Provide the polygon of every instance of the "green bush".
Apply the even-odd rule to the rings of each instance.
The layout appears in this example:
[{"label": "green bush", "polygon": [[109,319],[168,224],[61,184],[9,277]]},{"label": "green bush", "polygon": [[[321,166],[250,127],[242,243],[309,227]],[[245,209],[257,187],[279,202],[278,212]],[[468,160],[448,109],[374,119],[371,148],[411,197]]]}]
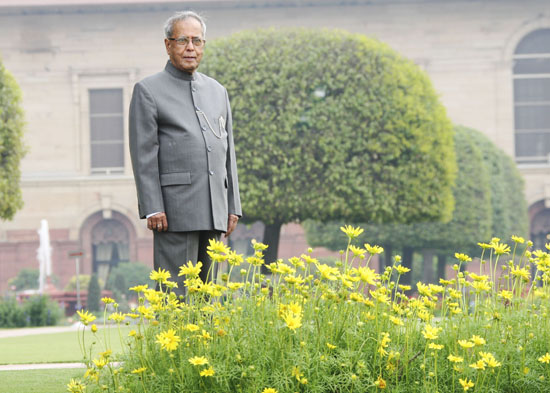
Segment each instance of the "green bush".
[{"label": "green bush", "polygon": [[[86,274],[80,274],[79,277],[80,291],[87,291],[91,278],[91,276]],[[64,289],[66,291],[76,291],[76,276],[73,276],[66,285]],[[103,280],[99,279],[98,280],[98,281],[100,288],[104,286],[104,284]]]},{"label": "green bush", "polygon": [[10,220],[23,205],[23,201],[20,186],[20,162],[25,154],[25,149],[23,141],[24,115],[22,108],[22,97],[20,89],[15,79],[5,68],[0,60],[0,219]]},{"label": "green bush", "polygon": [[[149,279],[150,268],[144,264],[139,262],[124,262],[119,264],[110,271],[105,288],[119,294],[129,297],[136,294],[128,289],[128,288],[141,284],[147,284],[152,286],[154,282]],[[121,299],[115,298],[118,302]]]},{"label": "green bush", "polygon": [[[211,256],[215,261],[230,263],[230,272],[217,283],[204,283],[197,277],[201,266],[183,265],[180,273],[186,276],[187,296],[179,300],[171,291],[170,273],[162,270],[152,272],[151,277],[160,283],[160,292],[142,285],[134,288],[140,297],[139,307],[127,314],[116,311],[107,318],[121,325],[127,320],[137,321],[137,325],[125,339],[127,351],[116,359],[108,350],[93,359],[87,357],[92,348],[86,348],[83,353],[88,367],[84,379],[69,382],[70,392],[167,392],[312,393],[340,393],[388,391],[397,393],[474,392],[520,392],[529,393],[550,392],[550,306],[550,253],[531,249],[532,243],[515,236],[509,246],[498,239],[480,245],[482,271],[468,272],[469,256],[455,253],[457,277],[440,281],[439,285],[418,283],[415,297],[406,296],[407,288],[399,282],[408,271],[397,256],[381,275],[369,267],[373,255],[383,252],[381,247],[369,245],[364,248],[354,245],[354,240],[361,232],[360,228],[344,227],[349,242],[342,259],[335,267],[324,264],[307,254],[267,265],[273,275],[265,277],[260,274],[264,245],[255,242],[255,256],[248,257],[245,283],[227,281],[233,269],[240,270],[244,259],[219,242],[210,245]],[[108,338],[95,334],[95,345],[108,348]],[[78,312],[87,327],[96,317],[86,312]]]},{"label": "green bush", "polygon": [[278,29],[245,31],[208,43],[200,71],[217,79],[227,88],[233,110],[235,148],[238,165],[244,217],[248,220],[260,220],[266,224],[264,243],[271,244],[265,255],[268,262],[275,260],[281,224],[310,218],[322,221],[341,219],[350,222],[395,222],[406,223],[420,220],[449,221],[453,208],[452,188],[456,170],[453,147],[452,126],[427,74],[411,61],[403,57],[387,45],[372,38],[339,30]]},{"label": "green bush", "polygon": [[23,327],[26,325],[26,321],[23,309],[18,305],[17,301],[13,298],[6,298],[4,299],[0,299],[0,328],[10,328]]},{"label": "green bush", "polygon": [[26,320],[28,326],[51,326],[56,325],[62,316],[62,310],[58,303],[53,301],[47,295],[34,295],[23,301],[22,307]]},{"label": "green bush", "polygon": [[0,300],[0,328],[10,328],[30,326],[32,327],[39,326],[51,326],[57,324],[63,314],[62,310],[58,303],[50,300],[48,296],[42,295],[36,295],[25,299],[21,305],[13,298],[9,298]]},{"label": "green bush", "polygon": [[101,294],[101,289],[99,283],[98,277],[94,274],[91,278],[87,290],[87,306],[89,310],[94,311],[99,311]]}]

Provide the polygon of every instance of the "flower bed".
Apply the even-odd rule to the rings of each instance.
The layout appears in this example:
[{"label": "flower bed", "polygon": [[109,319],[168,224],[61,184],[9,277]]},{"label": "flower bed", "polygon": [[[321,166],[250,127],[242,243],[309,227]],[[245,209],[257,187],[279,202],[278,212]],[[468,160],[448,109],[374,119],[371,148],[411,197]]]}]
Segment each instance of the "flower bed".
[{"label": "flower bed", "polygon": [[[363,249],[352,244],[362,229],[349,227],[341,228],[349,237],[348,247],[337,267],[322,264],[308,254],[268,265],[271,276],[260,275],[265,245],[254,243],[255,255],[247,258],[248,268],[242,272],[244,282],[228,282],[232,272],[244,259],[219,242],[212,242],[208,251],[215,262],[229,262],[230,272],[221,276],[219,283],[203,283],[197,278],[202,264],[182,266],[180,274],[186,277],[187,296],[181,300],[170,291],[175,285],[167,271],[153,271],[150,277],[161,285],[158,291],[142,286],[131,288],[139,294],[140,306],[128,314],[112,313],[109,318],[120,324],[135,320],[136,328],[123,338],[126,350],[120,358],[113,359],[109,349],[96,359],[86,359],[89,368],[82,380],[72,380],[68,386],[70,392],[208,392],[278,393],[297,392],[364,392],[384,390],[395,392],[546,392],[550,391],[550,322],[549,309],[550,255],[542,251],[529,251],[531,243],[514,236],[512,248],[496,239],[481,245],[481,273],[461,272],[471,259],[465,254],[455,254],[457,277],[434,284],[417,284],[417,297],[406,296],[412,288],[399,284],[400,277],[408,271],[397,256],[381,275],[369,267],[372,256],[382,252],[382,248],[365,244]],[[94,317],[81,311],[81,319],[89,327]],[[535,285],[531,285],[531,266],[536,268]],[[109,339],[97,337],[96,345],[106,345]]]}]

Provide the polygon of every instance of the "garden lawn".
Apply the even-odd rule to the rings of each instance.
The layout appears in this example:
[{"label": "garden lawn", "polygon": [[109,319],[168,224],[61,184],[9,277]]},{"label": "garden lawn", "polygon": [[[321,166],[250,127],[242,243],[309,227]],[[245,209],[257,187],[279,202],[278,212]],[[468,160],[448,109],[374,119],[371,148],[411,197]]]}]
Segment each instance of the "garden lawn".
[{"label": "garden lawn", "polygon": [[[18,337],[0,338],[0,364],[50,363],[65,362],[81,362],[83,358],[79,345],[76,331],[69,332],[33,335]],[[96,334],[100,341],[94,339],[94,335],[90,332],[90,327],[87,327],[85,333],[85,343],[87,347],[95,341],[97,342],[92,353],[92,357],[97,357],[98,353],[105,351],[106,348],[103,342],[104,336],[101,326]],[[114,354],[120,352],[122,348],[120,341],[118,332],[116,327],[107,328],[107,336],[110,337],[110,343],[106,347],[113,350]],[[127,336],[132,327],[121,327],[120,329],[123,339]],[[1,385],[1,389],[4,389],[3,379],[5,374],[0,374]],[[80,331],[80,337],[82,337],[82,332]]]},{"label": "garden lawn", "polygon": [[46,370],[5,371],[0,371],[0,393],[59,393],[67,391],[67,385],[71,378],[81,378],[85,369],[48,369]]}]

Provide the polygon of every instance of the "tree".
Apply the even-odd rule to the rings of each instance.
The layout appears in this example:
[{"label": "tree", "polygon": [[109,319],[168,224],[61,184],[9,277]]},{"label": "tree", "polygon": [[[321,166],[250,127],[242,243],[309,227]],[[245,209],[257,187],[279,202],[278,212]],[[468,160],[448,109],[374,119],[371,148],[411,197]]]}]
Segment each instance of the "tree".
[{"label": "tree", "polygon": [[19,271],[17,275],[9,280],[8,281],[8,286],[15,286],[15,290],[19,291],[27,289],[39,289],[39,282],[38,284],[39,277],[39,270],[37,269],[24,268]]},{"label": "tree", "polygon": [[101,290],[100,288],[99,281],[97,275],[93,274],[90,279],[88,287],[87,300],[87,308],[91,311],[99,311],[100,307]]},{"label": "tree", "polygon": [[150,268],[143,263],[135,262],[124,262],[119,264],[111,270],[107,279],[106,289],[128,296],[135,293],[129,290],[129,288],[138,285],[147,284],[151,287],[154,287],[154,282],[149,279]]},{"label": "tree", "polygon": [[270,247],[265,257],[268,262],[276,259],[280,229],[284,223],[312,218],[322,221],[340,219],[364,222],[409,222],[423,220],[450,220],[453,205],[451,189],[455,172],[451,125],[425,73],[384,44],[369,38],[340,31],[312,30],[257,30],[241,32],[208,45],[203,71],[217,79],[227,87],[233,107],[234,134],[244,215],[249,221],[262,220],[265,225],[264,240]]},{"label": "tree", "polygon": [[23,144],[23,136],[24,116],[21,107],[21,95],[20,90],[14,78],[4,67],[0,60],[0,219],[11,220],[17,211],[23,206],[23,202],[20,187],[20,161],[24,155],[25,151]]},{"label": "tree", "polygon": [[[474,255],[480,250],[476,242],[489,240],[494,235],[508,240],[512,234],[524,235],[527,227],[527,206],[523,191],[523,180],[511,158],[493,144],[488,138],[478,131],[459,126],[455,128],[455,145],[458,169],[456,183],[453,189],[455,205],[452,219],[447,223],[417,223],[409,225],[394,224],[378,225],[358,224],[366,229],[358,241],[382,244],[386,248],[403,249],[407,247],[417,250],[432,249],[438,254],[439,276],[443,270],[446,257],[458,251]],[[338,233],[342,222],[336,222],[329,225],[308,221],[305,225],[308,243],[313,246],[324,246],[335,250],[342,249],[346,243],[345,236]]]}]

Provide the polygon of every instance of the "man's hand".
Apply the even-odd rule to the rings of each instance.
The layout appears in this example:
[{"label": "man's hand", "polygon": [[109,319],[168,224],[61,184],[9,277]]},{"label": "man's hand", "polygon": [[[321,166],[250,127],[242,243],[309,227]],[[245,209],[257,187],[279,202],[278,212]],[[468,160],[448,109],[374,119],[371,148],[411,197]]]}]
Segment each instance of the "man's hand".
[{"label": "man's hand", "polygon": [[154,215],[148,218],[147,219],[147,227],[151,230],[160,232],[167,231],[168,227],[166,215],[163,211]]},{"label": "man's hand", "polygon": [[228,219],[227,231],[226,232],[224,237],[227,238],[234,230],[236,228],[239,217],[233,214],[229,214]]}]

